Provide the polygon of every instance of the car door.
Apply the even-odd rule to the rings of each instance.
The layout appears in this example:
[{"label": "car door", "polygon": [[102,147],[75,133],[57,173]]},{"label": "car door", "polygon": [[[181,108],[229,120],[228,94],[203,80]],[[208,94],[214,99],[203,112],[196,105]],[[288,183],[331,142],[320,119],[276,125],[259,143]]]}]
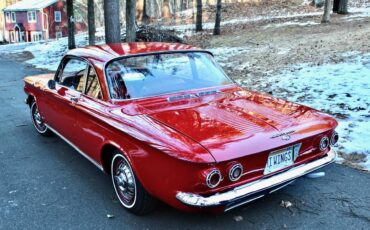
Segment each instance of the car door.
[{"label": "car door", "polygon": [[76,133],[76,125],[75,121],[76,115],[75,106],[81,96],[85,86],[85,79],[88,68],[88,64],[85,60],[75,57],[67,57],[63,59],[55,77],[56,84],[55,89],[50,90],[50,92],[45,95],[42,108],[47,125],[63,137],[69,141],[73,140]]},{"label": "car door", "polygon": [[101,119],[107,106],[106,103],[102,99],[102,92],[100,82],[95,70],[91,64],[87,70],[86,80],[86,84],[83,92],[79,98],[75,106],[76,112],[76,120],[75,139],[73,140],[81,151],[83,152],[96,162],[100,162],[100,149],[104,141],[105,134],[107,133],[106,126]]}]

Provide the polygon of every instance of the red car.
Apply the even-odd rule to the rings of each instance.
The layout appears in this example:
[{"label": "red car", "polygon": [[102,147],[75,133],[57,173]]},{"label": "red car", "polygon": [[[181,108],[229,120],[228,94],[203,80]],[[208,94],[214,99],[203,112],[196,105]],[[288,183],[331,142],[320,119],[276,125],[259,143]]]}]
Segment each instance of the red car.
[{"label": "red car", "polygon": [[152,210],[158,199],[178,209],[192,211],[200,210],[227,211],[280,189],[300,177],[332,162],[336,155],[332,147],[338,140],[338,135],[334,130],[338,123],[332,117],[316,110],[264,94],[243,89],[230,80],[214,60],[210,52],[182,44],[154,43],[123,43],[88,47],[71,50],[64,56],[55,75],[50,74],[26,77],[24,90],[28,96],[26,102],[30,107],[32,120],[37,132],[43,135],[57,134],[105,173],[110,174],[117,197],[125,208],[136,214],[143,214]]}]

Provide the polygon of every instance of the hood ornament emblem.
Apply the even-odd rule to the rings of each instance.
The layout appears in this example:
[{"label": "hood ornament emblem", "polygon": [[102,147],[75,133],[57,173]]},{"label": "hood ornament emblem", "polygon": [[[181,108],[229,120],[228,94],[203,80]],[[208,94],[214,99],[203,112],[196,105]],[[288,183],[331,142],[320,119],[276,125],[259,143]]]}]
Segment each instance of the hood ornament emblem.
[{"label": "hood ornament emblem", "polygon": [[295,132],[293,129],[292,131],[284,132],[285,133],[280,133],[276,134],[271,137],[273,139],[279,137],[281,137],[281,139],[286,141],[290,140],[291,136],[291,134]]}]

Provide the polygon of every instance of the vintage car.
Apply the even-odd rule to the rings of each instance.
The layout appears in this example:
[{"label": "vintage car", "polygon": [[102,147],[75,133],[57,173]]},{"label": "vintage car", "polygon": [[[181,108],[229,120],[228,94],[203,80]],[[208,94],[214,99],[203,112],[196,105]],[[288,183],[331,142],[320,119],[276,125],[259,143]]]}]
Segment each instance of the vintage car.
[{"label": "vintage car", "polygon": [[241,88],[228,77],[215,61],[211,53],[188,45],[163,43],[121,43],[78,48],[68,52],[63,58],[55,74],[25,77],[26,102],[30,108],[32,121],[38,133],[47,136],[53,133],[58,135],[101,170],[110,175],[115,192],[122,206],[136,214],[145,214],[154,209],[157,199],[179,209],[190,211],[204,210],[213,211],[227,211],[280,189],[297,179],[332,162],[337,154],[332,148],[338,141],[338,135],[334,130],[338,123],[330,116],[311,108]]}]

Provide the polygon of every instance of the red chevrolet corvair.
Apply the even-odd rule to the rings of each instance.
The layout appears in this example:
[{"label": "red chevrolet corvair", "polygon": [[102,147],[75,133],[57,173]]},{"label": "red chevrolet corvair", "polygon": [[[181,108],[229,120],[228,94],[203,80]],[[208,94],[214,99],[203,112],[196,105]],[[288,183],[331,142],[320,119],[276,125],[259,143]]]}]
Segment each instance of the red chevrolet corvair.
[{"label": "red chevrolet corvair", "polygon": [[229,79],[214,60],[210,52],[182,44],[152,43],[123,43],[79,48],[68,52],[61,62],[56,74],[26,77],[24,90],[28,96],[25,102],[30,106],[32,120],[37,132],[43,135],[57,134],[100,169],[111,175],[112,183],[120,203],[127,209],[136,214],[143,214],[153,209],[157,199],[181,210],[200,210],[227,211],[280,189],[300,177],[332,162],[336,155],[332,147],[339,139],[334,129],[338,124],[332,117],[316,110],[267,95],[242,89]]}]

